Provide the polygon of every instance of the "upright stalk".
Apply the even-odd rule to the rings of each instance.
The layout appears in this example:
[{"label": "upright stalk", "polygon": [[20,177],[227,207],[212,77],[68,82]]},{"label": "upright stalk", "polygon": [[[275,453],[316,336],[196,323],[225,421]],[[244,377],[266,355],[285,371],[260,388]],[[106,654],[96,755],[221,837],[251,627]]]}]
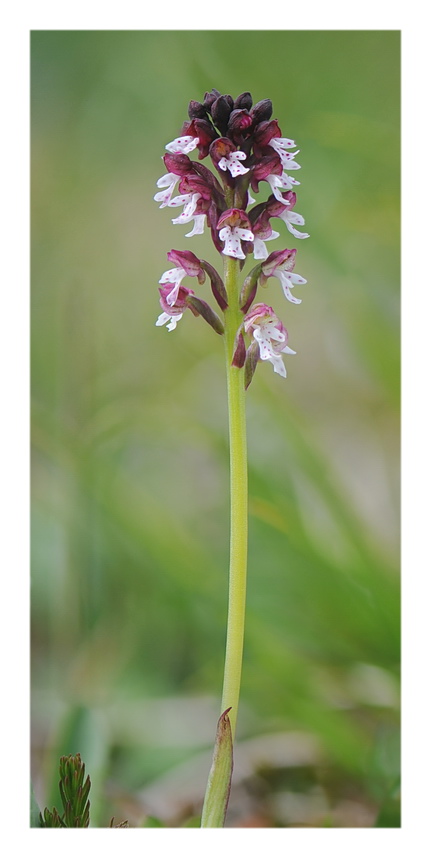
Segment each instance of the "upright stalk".
[{"label": "upright stalk", "polygon": [[230,487],[231,509],[229,589],[227,632],[224,677],[221,712],[231,707],[229,715],[233,740],[235,734],[240,688],[242,664],[245,617],[247,561],[247,519],[248,511],[246,421],[245,406],[244,369],[232,366],[232,359],[236,334],[243,320],[243,315],[239,307],[239,261],[231,257],[225,257],[225,283],[229,305],[225,312],[225,345],[228,397],[230,453]]},{"label": "upright stalk", "polygon": [[229,798],[233,760],[233,746],[238,710],[242,665],[245,617],[247,558],[247,461],[244,370],[232,365],[236,336],[244,320],[239,305],[239,260],[226,256],[224,262],[225,285],[228,303],[225,313],[225,345],[228,397],[230,454],[230,487],[231,509],[230,555],[228,613],[225,662],[221,714],[217,727],[213,758],[202,812],[201,827],[223,827]]}]

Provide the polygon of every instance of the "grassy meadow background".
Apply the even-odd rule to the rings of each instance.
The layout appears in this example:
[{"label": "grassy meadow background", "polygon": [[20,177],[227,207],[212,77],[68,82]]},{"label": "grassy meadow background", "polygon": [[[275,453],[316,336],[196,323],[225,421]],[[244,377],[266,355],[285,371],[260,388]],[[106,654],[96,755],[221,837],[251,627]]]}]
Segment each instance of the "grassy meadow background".
[{"label": "grassy meadow background", "polygon": [[280,237],[269,248],[298,247],[296,270],[309,281],[294,292],[304,300],[299,307],[287,303],[275,278],[260,295],[283,317],[296,357],[286,357],[287,381],[261,363],[248,393],[250,500],[250,551],[247,629],[234,781],[227,826],[398,827],[399,747],[399,33],[395,31],[36,31],[32,32],[32,772],[38,804],[58,804],[58,757],[80,751],[92,780],[91,824],[100,828],[127,818],[132,826],[191,824],[201,810],[221,692],[226,615],[229,512],[227,418],[222,340],[188,313],[173,334],[154,326],[159,310],[157,285],[170,248],[190,249],[219,268],[221,263],[207,235],[184,239],[187,230],[170,222],[180,211],[160,210],[153,199],[165,145],[179,134],[189,99],[199,100],[213,87],[234,96],[249,89],[255,101],[270,97],[284,136],[294,137],[301,151],[297,210],[304,216],[310,239],[296,242],[280,222]]}]

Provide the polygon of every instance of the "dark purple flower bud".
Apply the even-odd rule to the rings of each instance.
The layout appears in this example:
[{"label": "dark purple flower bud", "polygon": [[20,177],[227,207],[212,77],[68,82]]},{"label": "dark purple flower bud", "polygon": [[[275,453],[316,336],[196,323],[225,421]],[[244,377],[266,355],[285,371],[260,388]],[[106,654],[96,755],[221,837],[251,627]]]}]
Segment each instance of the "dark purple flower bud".
[{"label": "dark purple flower bud", "polygon": [[162,157],[168,172],[180,176],[184,176],[188,172],[193,170],[193,163],[187,154],[175,154],[167,153]]},{"label": "dark purple flower bud", "polygon": [[246,109],[234,109],[230,115],[228,123],[228,128],[227,133],[237,144],[241,143],[244,137],[248,134],[248,130],[252,124],[252,120],[250,115]]},{"label": "dark purple flower bud", "polygon": [[188,111],[189,118],[192,120],[198,118],[206,118],[207,112],[205,105],[197,101],[193,100],[189,102]]},{"label": "dark purple flower bud", "polygon": [[198,258],[195,254],[187,250],[186,251],[174,250],[174,249],[168,252],[167,257],[169,261],[174,263],[178,268],[182,268],[188,276],[197,277],[199,283],[203,284],[205,280],[205,273]]},{"label": "dark purple flower bud", "polygon": [[186,305],[196,314],[200,314],[209,325],[220,335],[224,333],[224,327],[223,323],[219,317],[207,303],[193,294],[189,294],[186,300]]},{"label": "dark purple flower bud", "polygon": [[232,365],[238,368],[242,368],[244,365],[246,357],[246,348],[243,334],[241,326],[236,336],[234,346],[234,352],[232,361]]},{"label": "dark purple flower bud", "polygon": [[272,114],[272,103],[270,99],[265,99],[260,101],[253,107],[251,112],[254,124],[256,125],[264,121],[268,121]]},{"label": "dark purple flower bud", "polygon": [[211,115],[214,123],[223,136],[226,133],[228,120],[233,107],[233,102],[232,98],[230,103],[227,96],[219,96],[213,103],[211,106]]},{"label": "dark purple flower bud", "polygon": [[217,90],[213,88],[210,93],[206,92],[204,97],[204,101],[203,103],[208,112],[211,110],[212,105],[218,97],[222,94]]},{"label": "dark purple flower bud", "polygon": [[253,102],[250,92],[244,92],[238,96],[235,100],[233,105],[234,109],[239,109],[250,110],[252,106]]}]

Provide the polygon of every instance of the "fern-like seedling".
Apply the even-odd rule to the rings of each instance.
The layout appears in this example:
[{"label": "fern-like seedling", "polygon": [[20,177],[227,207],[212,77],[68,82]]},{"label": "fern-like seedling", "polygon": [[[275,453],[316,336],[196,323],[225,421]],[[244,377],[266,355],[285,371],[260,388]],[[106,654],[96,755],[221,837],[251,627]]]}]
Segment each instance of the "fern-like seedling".
[{"label": "fern-like seedling", "polygon": [[90,820],[89,812],[90,806],[89,795],[91,784],[89,775],[84,782],[85,770],[85,765],[81,760],[80,753],[74,755],[60,757],[60,776],[59,789],[64,811],[61,816],[55,807],[51,812],[46,807],[44,813],[40,815],[40,827],[88,827]]}]

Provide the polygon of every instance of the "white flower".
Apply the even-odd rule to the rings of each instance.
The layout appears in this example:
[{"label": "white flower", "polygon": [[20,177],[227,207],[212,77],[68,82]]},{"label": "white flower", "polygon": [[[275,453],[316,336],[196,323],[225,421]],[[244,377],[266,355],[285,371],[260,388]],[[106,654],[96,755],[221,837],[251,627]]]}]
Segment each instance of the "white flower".
[{"label": "white flower", "polygon": [[187,154],[195,149],[199,142],[199,137],[195,138],[188,135],[186,136],[179,137],[174,140],[166,145],[166,150],[173,154]]},{"label": "white flower", "polygon": [[186,237],[190,237],[196,234],[201,234],[204,232],[205,220],[205,214],[201,214],[195,215],[197,204],[201,196],[199,193],[189,193],[172,198],[168,205],[172,207],[184,205],[183,212],[176,218],[172,220],[173,224],[183,224],[191,222],[193,219],[194,223],[192,231],[185,235]]},{"label": "white flower", "polygon": [[160,208],[162,208],[169,205],[173,193],[180,177],[172,173],[167,173],[157,180],[157,187],[162,188],[166,188],[166,190],[159,192],[154,196],[154,200],[161,203]]},{"label": "white flower", "polygon": [[287,175],[284,173],[280,176],[273,174],[269,174],[266,179],[269,184],[274,195],[278,201],[285,205],[289,205],[289,201],[285,200],[283,197],[280,189],[286,190],[290,190],[294,187],[292,186],[300,184],[300,182]]},{"label": "white flower", "polygon": [[300,150],[298,150],[294,153],[288,153],[284,150],[292,148],[296,145],[294,141],[287,138],[283,138],[273,138],[269,141],[269,145],[276,151],[280,159],[284,169],[296,169],[301,168],[293,160]]},{"label": "white flower", "polygon": [[296,284],[304,284],[307,282],[305,278],[293,272],[296,256],[296,250],[291,250],[287,249],[282,251],[274,251],[262,264],[261,284],[264,285],[269,277],[274,276],[281,282],[282,287],[285,297],[291,302],[295,304],[301,303],[301,300],[293,297],[290,291]]},{"label": "white flower", "polygon": [[280,234],[272,229],[272,233],[266,238],[262,239],[255,236],[254,241],[254,259],[266,259],[269,254],[265,244],[266,241],[272,240],[278,238]]},{"label": "white flower", "polygon": [[[200,215],[196,215],[193,217],[194,225],[192,229],[189,233],[185,234],[185,237],[191,237],[199,234],[203,234],[205,229],[205,221],[206,215],[202,214]],[[175,219],[174,223],[178,222]]]},{"label": "white flower", "polygon": [[226,157],[219,158],[218,167],[224,171],[229,170],[233,178],[234,177],[249,172],[249,168],[247,168],[238,162],[247,159],[246,153],[239,151],[233,151]]},{"label": "white flower", "polygon": [[259,356],[261,360],[270,362],[273,366],[275,372],[283,377],[286,377],[286,370],[281,355],[282,353],[293,354],[297,353],[287,346],[288,334],[286,329],[274,312],[272,308],[264,304],[256,304],[246,315],[244,321],[244,326],[247,333],[252,329],[253,336],[259,347]]},{"label": "white flower", "polygon": [[[166,297],[167,304],[174,305],[177,300],[182,279],[188,274],[182,267],[177,267],[164,272],[159,281],[160,284],[165,284],[167,283],[172,284],[173,287]],[[159,323],[164,325],[164,322]]]},{"label": "white flower", "polygon": [[274,271],[273,276],[277,277],[281,283],[284,294],[288,301],[295,304],[300,304],[303,300],[294,297],[291,293],[290,289],[297,285],[302,285],[307,283],[307,280],[294,272],[285,271],[280,268],[280,269]]},{"label": "white flower", "polygon": [[179,320],[182,318],[183,314],[181,313],[173,315],[163,312],[159,316],[155,324],[157,326],[161,326],[167,324],[168,331],[171,331],[175,329]]},{"label": "white flower", "polygon": [[[283,377],[287,375],[284,363],[280,353],[275,350],[275,342],[280,344],[284,342],[284,337],[283,333],[277,330],[274,323],[269,322],[259,326],[253,331],[253,335],[259,345],[259,352],[261,360],[268,360],[273,366],[275,372]],[[281,349],[281,353],[296,354],[297,353],[286,345]]]},{"label": "white flower", "polygon": [[225,242],[225,245],[221,253],[240,259],[246,259],[245,255],[242,250],[241,244],[241,240],[250,241],[254,241],[254,234],[249,229],[245,229],[237,226],[232,227],[227,225],[220,230],[219,234],[221,241]]},{"label": "white flower", "polygon": [[296,224],[303,225],[305,222],[303,216],[296,212],[292,211],[286,211],[278,215],[286,224],[287,227],[291,234],[293,234],[296,238],[301,239],[309,238],[309,234],[301,232],[294,228],[292,224]]}]

